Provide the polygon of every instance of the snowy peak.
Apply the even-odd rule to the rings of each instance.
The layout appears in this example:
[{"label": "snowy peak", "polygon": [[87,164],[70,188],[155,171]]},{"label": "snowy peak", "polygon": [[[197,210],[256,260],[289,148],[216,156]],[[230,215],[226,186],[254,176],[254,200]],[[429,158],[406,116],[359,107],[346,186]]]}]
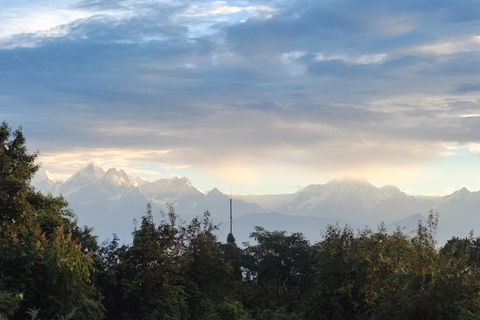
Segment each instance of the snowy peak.
[{"label": "snowy peak", "polygon": [[148,197],[153,197],[160,194],[173,195],[198,195],[202,194],[199,190],[192,186],[190,180],[186,178],[181,178],[176,177],[169,179],[159,179],[151,183],[147,182],[143,183],[139,187],[142,193]]},{"label": "snowy peak", "polygon": [[91,185],[99,185],[100,181],[105,174],[105,172],[99,165],[92,162],[83,168],[78,171],[63,183],[57,186],[53,192],[55,194],[62,194],[66,196],[77,191],[81,188]]},{"label": "snowy peak", "polygon": [[137,183],[134,178],[128,175],[124,172],[124,170],[117,171],[115,168],[111,168],[106,172],[102,178],[102,182],[105,183],[118,186],[127,187],[135,186],[138,184]]},{"label": "snowy peak", "polygon": [[326,184],[324,190],[330,197],[333,197],[335,202],[344,201],[354,198],[361,198],[367,201],[376,193],[378,189],[374,186],[368,182],[361,180],[346,179],[342,180],[334,180]]},{"label": "snowy peak", "polygon": [[97,164],[93,162],[76,172],[73,176],[69,178],[66,182],[85,183],[87,183],[101,180],[105,174],[105,172],[102,167]]},{"label": "snowy peak", "polygon": [[62,181],[57,179],[47,170],[43,168],[40,168],[37,172],[33,178],[31,182],[32,186],[37,190],[46,194],[50,193],[52,189],[57,183],[61,183]]},{"label": "snowy peak", "polygon": [[400,191],[401,190],[397,187],[393,185],[387,185],[380,188],[378,189],[386,196],[392,196],[401,193],[401,194],[405,194],[404,192]]},{"label": "snowy peak", "polygon": [[311,185],[297,192],[295,197],[290,201],[285,203],[279,210],[282,213],[292,214],[296,212],[302,214],[330,217],[347,217],[355,213],[363,218],[369,219],[390,220],[408,213],[412,214],[428,212],[431,207],[431,203],[427,201],[417,199],[404,193],[394,186],[386,186],[379,188],[363,180],[351,179],[346,179],[342,180],[334,180],[322,185]]},{"label": "snowy peak", "polygon": [[218,188],[215,188],[211,190],[206,194],[209,195],[225,195],[221,192],[220,192]]},{"label": "snowy peak", "polygon": [[58,180],[47,170],[43,168],[40,168],[32,180],[43,181],[49,184],[49,185],[53,185],[58,182],[60,182],[60,180]]},{"label": "snowy peak", "polygon": [[326,196],[353,196],[365,195],[366,193],[370,193],[374,192],[378,189],[366,181],[353,179],[345,179],[341,180],[333,180],[325,184],[320,184],[310,185],[296,193],[305,193],[316,194],[321,193]]},{"label": "snowy peak", "polygon": [[205,195],[205,199],[206,199],[210,201],[217,201],[215,202],[223,201],[227,201],[228,197],[226,196],[216,188],[215,188],[211,190]]},{"label": "snowy peak", "polygon": [[346,178],[344,179],[334,179],[324,185],[328,186],[332,186],[336,188],[357,188],[361,187],[365,188],[377,188],[365,180],[361,179],[350,178]]},{"label": "snowy peak", "polygon": [[450,195],[443,197],[435,208],[435,211],[440,212],[440,224],[445,224],[450,228],[465,229],[467,228],[471,230],[474,229],[478,234],[479,226],[479,212],[478,208],[480,207],[480,191],[472,192],[464,187],[457,191],[456,191]]},{"label": "snowy peak", "polygon": [[466,187],[462,187],[460,190],[456,191],[450,195],[446,196],[441,200],[445,201],[460,200],[470,200],[476,196],[477,194],[477,197],[480,193],[478,192],[470,192]]},{"label": "snowy peak", "polygon": [[137,186],[138,187],[139,187],[149,182],[144,179],[140,177],[136,177],[138,178],[134,178],[135,182]]},{"label": "snowy peak", "polygon": [[45,176],[46,174],[48,181],[52,184],[54,184],[59,181],[47,170],[45,170]]},{"label": "snowy peak", "polygon": [[375,195],[378,190],[379,189],[365,181],[349,179],[343,180],[333,180],[324,185],[318,184],[314,185],[310,185],[303,189],[297,192],[297,195],[287,206],[299,207],[303,209],[312,208],[319,203],[344,203],[353,201],[358,205],[358,201],[365,202],[369,202]]}]

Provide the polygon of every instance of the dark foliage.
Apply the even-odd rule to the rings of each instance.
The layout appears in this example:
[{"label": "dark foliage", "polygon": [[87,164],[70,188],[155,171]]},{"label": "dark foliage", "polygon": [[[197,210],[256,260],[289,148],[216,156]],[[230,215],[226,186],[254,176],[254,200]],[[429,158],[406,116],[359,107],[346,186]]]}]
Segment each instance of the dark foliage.
[{"label": "dark foliage", "polygon": [[66,208],[66,203],[63,199],[43,195],[34,191],[30,186],[30,181],[39,166],[34,163],[37,155],[28,153],[25,146],[25,140],[20,129],[13,132],[5,122],[0,127],[0,282],[0,318],[15,319],[25,319],[29,313],[39,319],[101,319],[103,315],[103,307],[100,302],[100,294],[92,284],[93,260],[84,250],[96,251],[96,239],[90,233],[90,229],[82,229],[77,226],[73,213]]}]

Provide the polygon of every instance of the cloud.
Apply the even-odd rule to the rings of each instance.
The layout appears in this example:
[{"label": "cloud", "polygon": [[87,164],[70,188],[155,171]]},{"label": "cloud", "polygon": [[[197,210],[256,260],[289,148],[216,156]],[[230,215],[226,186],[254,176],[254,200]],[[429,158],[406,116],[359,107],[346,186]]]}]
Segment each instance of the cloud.
[{"label": "cloud", "polygon": [[469,148],[470,152],[478,156],[480,156],[480,143],[473,143],[469,145]]},{"label": "cloud", "polygon": [[[479,105],[478,74],[480,70],[478,30],[474,28],[480,16],[479,10],[471,2],[461,1],[454,6],[444,1],[408,1],[379,3],[375,1],[173,1],[87,0],[45,5],[34,15],[35,5],[9,10],[11,18],[0,20],[5,33],[0,42],[0,101],[4,120],[23,125],[31,147],[46,153],[46,159],[59,159],[71,168],[71,154],[84,164],[93,158],[108,162],[109,155],[121,166],[132,166],[140,172],[148,162],[156,162],[166,170],[199,167],[211,172],[234,164],[248,183],[261,183],[249,178],[265,170],[270,162],[275,169],[286,165],[290,168],[355,173],[358,167],[373,173],[373,168],[403,168],[446,155],[445,143],[469,144],[478,142],[480,124],[477,116]],[[261,169],[255,168],[254,163],[262,163]]]},{"label": "cloud", "polygon": [[216,1],[211,3],[204,3],[196,4],[188,9],[183,15],[189,17],[198,17],[211,16],[228,15],[233,14],[245,11],[252,13],[256,15],[266,12],[267,13],[273,13],[277,10],[271,7],[263,5],[259,6],[246,6],[248,7],[233,6],[229,5],[226,1]]},{"label": "cloud", "polygon": [[480,51],[480,36],[476,35],[461,39],[452,39],[444,40],[434,44],[430,44],[421,46],[416,49],[422,54],[435,55],[450,55],[461,52],[476,52]]}]

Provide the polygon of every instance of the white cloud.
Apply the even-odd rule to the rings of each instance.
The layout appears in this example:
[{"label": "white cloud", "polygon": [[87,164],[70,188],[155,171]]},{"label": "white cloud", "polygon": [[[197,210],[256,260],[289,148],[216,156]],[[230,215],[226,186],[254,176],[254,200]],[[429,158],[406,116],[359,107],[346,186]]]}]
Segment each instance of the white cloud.
[{"label": "white cloud", "polygon": [[54,36],[58,35],[59,29],[57,29],[58,26],[70,23],[79,19],[87,18],[95,14],[90,12],[61,9],[40,8],[39,11],[28,9],[24,12],[18,12],[8,15],[2,14],[0,21],[0,38],[9,38],[15,35],[30,33],[41,33],[48,36]]},{"label": "white cloud", "polygon": [[243,11],[243,8],[232,6],[228,6],[227,2],[223,1],[217,1],[207,6],[197,5],[189,8],[185,14],[185,16],[196,17],[208,16],[225,15],[237,13]]},{"label": "white cloud", "polygon": [[377,30],[383,34],[394,35],[398,35],[407,33],[412,31],[416,28],[418,24],[417,20],[420,19],[417,14],[402,15],[394,14],[386,14],[375,18],[378,25]]},{"label": "white cloud", "polygon": [[353,60],[355,64],[380,64],[384,62],[386,58],[387,55],[382,53],[383,54],[378,54],[362,55]]},{"label": "white cloud", "polygon": [[473,143],[469,145],[469,148],[470,152],[478,156],[480,156],[480,143]]},{"label": "white cloud", "polygon": [[274,16],[272,14],[278,11],[274,8],[269,6],[261,5],[263,6],[249,6],[244,9],[254,15],[258,15],[267,14],[266,17],[266,18],[270,19]]},{"label": "white cloud", "polygon": [[317,61],[323,61],[342,60],[348,64],[359,64],[363,65],[368,64],[381,64],[385,61],[387,56],[385,53],[373,54],[361,55],[353,57],[345,54],[327,55],[321,54],[323,53],[318,53],[315,57]]},{"label": "white cloud", "polygon": [[284,65],[284,66],[291,75],[300,75],[305,74],[306,70],[306,67],[302,64],[295,61],[303,56],[307,53],[304,51],[293,51],[291,52],[283,53],[281,56],[281,60]]},{"label": "white cloud", "polygon": [[229,5],[227,1],[215,1],[215,2],[207,4],[196,5],[189,8],[184,14],[185,16],[190,17],[201,17],[210,16],[229,15],[238,13],[243,12],[247,12],[253,15],[260,15],[265,14],[270,15],[276,12],[276,9],[268,6],[263,5],[259,6],[248,6],[244,7],[234,6]]},{"label": "white cloud", "polygon": [[462,52],[476,52],[480,51],[480,36],[469,36],[471,37],[453,39],[449,39],[437,42],[437,43],[420,46],[415,48],[415,52],[416,51],[422,54],[439,56],[440,55],[450,55]]},{"label": "white cloud", "polygon": [[[75,6],[79,0],[71,0],[59,1],[55,0],[47,1],[39,0],[38,2],[26,3],[21,2],[15,7],[4,8],[0,13],[0,49],[12,49],[16,47],[36,47],[42,39],[52,37],[62,37],[66,35],[71,31],[67,26],[73,26],[76,21],[83,21],[90,18],[98,16],[103,18],[108,17],[113,20],[117,20],[134,17],[140,13],[134,8],[140,4],[137,0],[131,3],[125,2],[121,9],[93,10],[77,8]],[[153,3],[149,0],[142,3]],[[18,37],[23,35],[28,35],[28,37]]]},{"label": "white cloud", "polygon": [[455,156],[457,151],[459,147],[458,143],[454,142],[445,142],[443,143],[439,143],[437,149],[436,154],[441,157],[448,157]]}]

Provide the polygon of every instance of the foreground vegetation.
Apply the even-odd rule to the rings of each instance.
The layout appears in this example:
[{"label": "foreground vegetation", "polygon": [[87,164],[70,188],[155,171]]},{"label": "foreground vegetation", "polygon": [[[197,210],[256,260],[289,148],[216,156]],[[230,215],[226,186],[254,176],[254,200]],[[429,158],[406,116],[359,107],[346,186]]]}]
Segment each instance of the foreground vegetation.
[{"label": "foreground vegetation", "polygon": [[139,227],[134,232],[133,245],[121,246],[117,238],[100,246],[89,228],[79,228],[64,199],[41,195],[28,185],[38,167],[35,163],[36,154],[28,154],[22,131],[13,131],[4,123],[0,128],[0,290],[0,319],[113,319],[117,320],[140,319],[211,319],[216,320],[283,319],[480,319],[480,238],[453,238],[439,249],[434,239],[438,216],[431,212],[427,226],[419,225],[415,235],[407,236],[400,230],[389,234],[382,226],[375,232],[368,230],[359,231],[333,226],[326,228],[322,242],[311,244],[299,233],[270,232],[258,226],[252,233],[254,244],[239,248],[230,234],[226,244],[218,243],[208,212],[187,224],[178,223],[173,206],[169,206],[160,223],[156,225],[149,205]]}]

